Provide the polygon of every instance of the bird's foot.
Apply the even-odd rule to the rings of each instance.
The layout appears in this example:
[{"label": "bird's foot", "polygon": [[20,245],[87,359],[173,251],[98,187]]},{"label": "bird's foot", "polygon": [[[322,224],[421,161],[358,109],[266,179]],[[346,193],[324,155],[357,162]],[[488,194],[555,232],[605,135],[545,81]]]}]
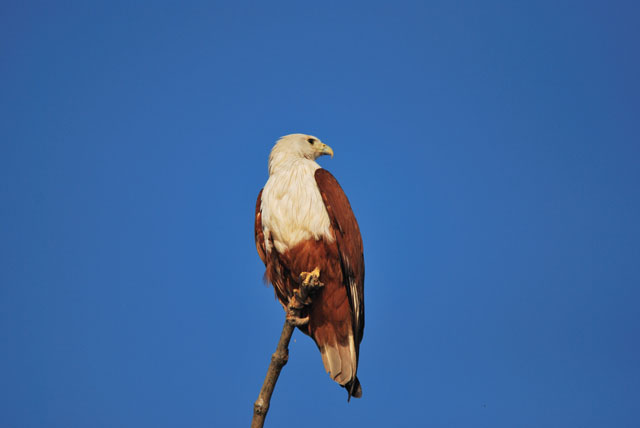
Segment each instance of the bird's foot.
[{"label": "bird's foot", "polygon": [[294,326],[298,326],[299,327],[307,325],[309,322],[309,318],[308,316],[304,317],[299,317],[292,313],[288,311],[287,310],[286,317],[287,322]]},{"label": "bird's foot", "polygon": [[295,326],[301,326],[306,325],[309,321],[309,317],[301,317],[301,311],[307,304],[308,298],[306,302],[301,302],[299,292],[298,290],[294,290],[294,295],[289,298],[288,304],[286,310],[286,318],[289,323]]},{"label": "bird's foot", "polygon": [[303,326],[309,323],[309,316],[302,317],[301,312],[304,307],[309,306],[312,302],[311,294],[325,285],[319,281],[320,271],[317,266],[312,272],[302,272],[300,275],[301,284],[299,288],[294,290],[293,294],[289,299],[286,311],[286,318],[288,322],[295,326]]},{"label": "bird's foot", "polygon": [[307,287],[311,290],[320,288],[324,286],[319,280],[320,270],[317,266],[313,271],[309,272],[303,272],[300,274],[301,286]]}]

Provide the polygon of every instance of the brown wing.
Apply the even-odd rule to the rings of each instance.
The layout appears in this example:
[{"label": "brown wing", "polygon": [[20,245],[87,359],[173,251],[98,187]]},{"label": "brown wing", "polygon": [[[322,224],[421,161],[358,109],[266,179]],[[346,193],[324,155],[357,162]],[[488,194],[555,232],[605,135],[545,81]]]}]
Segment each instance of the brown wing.
[{"label": "brown wing", "polygon": [[346,288],[352,312],[352,320],[356,349],[359,349],[359,345],[362,339],[364,327],[364,261],[362,240],[359,227],[348,200],[343,190],[332,174],[321,168],[315,171],[315,178],[329,216],[336,238],[343,274],[343,283]]},{"label": "brown wing", "polygon": [[256,204],[255,219],[255,230],[254,228],[256,246],[258,254],[265,265],[267,264],[265,244],[264,241],[264,235],[262,227],[261,213],[262,189],[258,196]]}]

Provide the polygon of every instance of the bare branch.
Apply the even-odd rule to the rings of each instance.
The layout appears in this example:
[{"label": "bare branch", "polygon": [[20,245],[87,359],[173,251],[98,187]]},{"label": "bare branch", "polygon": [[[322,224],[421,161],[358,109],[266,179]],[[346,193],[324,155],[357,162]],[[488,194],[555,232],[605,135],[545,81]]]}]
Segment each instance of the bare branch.
[{"label": "bare branch", "polygon": [[263,428],[266,415],[269,409],[271,397],[282,369],[286,364],[288,360],[288,347],[296,324],[300,324],[301,319],[301,309],[305,306],[310,304],[310,294],[324,285],[318,282],[319,270],[313,272],[303,280],[298,290],[295,290],[287,308],[287,314],[276,350],[272,356],[263,385],[254,406],[251,428]]},{"label": "bare branch", "polygon": [[272,395],[277,381],[281,371],[288,360],[288,346],[295,326],[286,320],[285,321],[277,348],[271,359],[264,382],[257,400],[255,401],[251,428],[263,428],[266,415],[269,409],[270,401]]}]

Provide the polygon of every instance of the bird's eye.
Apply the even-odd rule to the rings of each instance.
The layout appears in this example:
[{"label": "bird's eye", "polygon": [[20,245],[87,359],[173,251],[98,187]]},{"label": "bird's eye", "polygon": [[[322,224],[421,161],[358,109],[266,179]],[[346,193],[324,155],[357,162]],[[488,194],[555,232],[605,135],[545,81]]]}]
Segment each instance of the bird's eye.
[{"label": "bird's eye", "polygon": [[313,145],[314,144],[316,140],[314,138],[310,138],[306,140],[308,141],[307,142]]}]

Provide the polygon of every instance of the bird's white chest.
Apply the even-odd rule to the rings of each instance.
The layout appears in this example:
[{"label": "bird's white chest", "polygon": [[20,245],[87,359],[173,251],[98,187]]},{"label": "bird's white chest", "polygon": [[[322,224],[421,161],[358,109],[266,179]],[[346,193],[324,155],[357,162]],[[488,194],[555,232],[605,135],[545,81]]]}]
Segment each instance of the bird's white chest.
[{"label": "bird's white chest", "polygon": [[314,174],[320,165],[312,161],[294,163],[288,168],[276,171],[271,174],[263,190],[262,197],[262,222],[267,252],[271,250],[270,237],[273,241],[273,245],[279,253],[283,253],[300,242],[312,238],[333,240],[330,228],[330,220],[315,179]]}]

